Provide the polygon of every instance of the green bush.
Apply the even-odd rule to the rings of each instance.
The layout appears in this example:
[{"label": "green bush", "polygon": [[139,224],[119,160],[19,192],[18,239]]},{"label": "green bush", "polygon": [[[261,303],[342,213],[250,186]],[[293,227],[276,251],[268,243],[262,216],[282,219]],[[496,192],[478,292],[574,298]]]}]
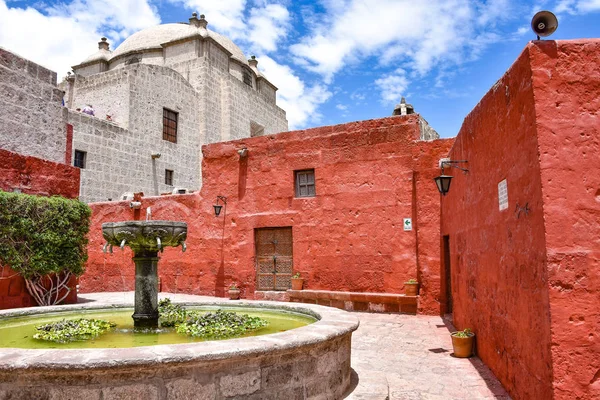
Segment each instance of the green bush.
[{"label": "green bush", "polygon": [[0,190],[0,265],[8,266],[25,278],[28,290],[40,305],[54,304],[65,298],[64,291],[68,290],[66,284],[71,275],[79,276],[83,273],[87,256],[87,249],[91,210],[87,205],[77,200],[72,200],[59,197],[44,197],[4,192]]}]

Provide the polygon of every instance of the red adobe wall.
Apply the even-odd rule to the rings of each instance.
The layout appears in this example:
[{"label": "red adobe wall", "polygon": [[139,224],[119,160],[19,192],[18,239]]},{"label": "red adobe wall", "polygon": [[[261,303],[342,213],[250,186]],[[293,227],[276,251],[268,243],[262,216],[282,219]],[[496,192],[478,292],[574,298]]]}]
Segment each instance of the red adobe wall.
[{"label": "red adobe wall", "polygon": [[600,107],[600,39],[571,41],[543,41],[530,49],[536,112],[546,235],[548,283],[551,308],[552,358],[554,370],[554,399],[600,399],[600,118],[598,114]]},{"label": "red adobe wall", "polygon": [[[69,198],[77,198],[79,194],[79,182],[80,172],[78,168],[67,165],[44,160],[30,156],[26,156],[0,149],[0,190],[7,191],[19,190],[23,193],[48,196],[53,195],[58,195]],[[37,305],[27,291],[23,278],[17,275],[9,267],[0,268],[0,309],[27,307]],[[72,303],[77,301],[76,292],[74,289],[65,302]],[[70,287],[75,287],[75,279]]]},{"label": "red adobe wall", "polygon": [[58,195],[68,198],[77,198],[79,194],[80,169],[69,165],[49,161],[34,157],[19,154],[0,149],[0,190],[13,192],[17,188],[21,193],[47,196]]},{"label": "red adobe wall", "polygon": [[439,160],[446,157],[455,139],[444,139],[430,142],[417,142],[413,147],[413,222],[414,228],[417,235],[416,245],[418,276],[416,277],[420,284],[418,312],[422,314],[439,315],[444,312],[444,307],[442,287],[442,266],[440,260],[440,194],[437,190],[433,179],[440,174]]},{"label": "red adobe wall", "polygon": [[[536,130],[536,113],[529,55],[533,45],[529,45],[506,73],[482,99],[466,118],[449,155],[452,160],[468,160],[466,175],[454,168],[444,171],[454,176],[449,193],[442,199],[442,235],[449,235],[454,323],[457,329],[471,328],[476,334],[477,352],[515,399],[552,399],[552,372],[550,314],[547,285],[548,280],[544,226],[544,214]],[[498,182],[507,179],[509,205],[507,209],[499,212],[498,195]],[[527,204],[529,209],[528,213],[518,211]]]},{"label": "red adobe wall", "polygon": [[[447,154],[451,141],[447,140],[433,143],[414,142],[419,136],[419,115],[358,122],[203,146],[203,186],[201,195],[196,194],[143,199],[141,216],[150,205],[154,219],[174,219],[186,221],[189,227],[188,252],[181,255],[180,250],[167,249],[159,267],[163,291],[224,295],[224,288],[236,281],[244,297],[253,297],[255,287],[254,228],[293,226],[294,270],[304,275],[306,288],[345,291],[403,293],[403,281],[416,276],[419,263],[439,272],[439,223],[431,210],[439,206],[439,196],[431,178],[437,170],[438,154]],[[130,250],[116,250],[112,256],[100,253],[103,242],[100,232],[102,222],[133,219],[134,215],[125,202],[94,203],[90,239],[88,270],[81,280],[82,291],[129,290],[133,289],[133,269]],[[312,198],[294,198],[294,170],[315,168],[317,196]],[[426,215],[422,235],[432,235],[435,248],[428,250],[426,243],[417,251],[417,230],[404,232],[403,218]],[[434,292],[439,285],[424,278],[423,311],[439,314],[435,307],[438,295]],[[227,197],[227,216],[215,218],[212,207],[218,194]],[[421,197],[433,200],[432,209],[424,207],[418,215],[414,208],[414,200]],[[413,165],[424,169],[423,179],[427,184],[414,185]],[[241,160],[236,150],[248,147],[248,157]]]}]

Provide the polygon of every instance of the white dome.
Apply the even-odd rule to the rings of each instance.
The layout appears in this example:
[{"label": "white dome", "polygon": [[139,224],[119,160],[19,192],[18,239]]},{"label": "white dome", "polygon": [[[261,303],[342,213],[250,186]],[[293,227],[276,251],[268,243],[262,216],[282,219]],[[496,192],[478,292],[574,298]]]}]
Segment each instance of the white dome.
[{"label": "white dome", "polygon": [[131,52],[152,49],[160,49],[162,44],[168,43],[195,36],[210,37],[230,52],[232,57],[246,65],[248,64],[245,56],[239,47],[229,39],[217,33],[202,27],[197,27],[189,24],[175,23],[170,23],[152,27],[136,32],[124,41],[112,52],[111,59]]},{"label": "white dome", "polygon": [[85,59],[81,64],[85,64],[95,62],[100,60],[102,61],[106,61],[110,60],[112,52],[108,50],[103,49],[99,49],[99,50]]}]

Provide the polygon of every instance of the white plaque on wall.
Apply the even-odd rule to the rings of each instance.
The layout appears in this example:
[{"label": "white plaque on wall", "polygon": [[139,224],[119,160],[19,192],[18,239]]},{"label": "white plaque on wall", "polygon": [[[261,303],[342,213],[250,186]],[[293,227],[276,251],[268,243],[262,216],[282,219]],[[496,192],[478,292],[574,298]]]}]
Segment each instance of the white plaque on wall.
[{"label": "white plaque on wall", "polygon": [[498,183],[498,193],[499,209],[500,211],[504,210],[508,208],[508,198],[507,183],[506,179],[505,179]]},{"label": "white plaque on wall", "polygon": [[405,218],[404,217],[403,222],[404,231],[412,231],[412,219],[410,218]]}]

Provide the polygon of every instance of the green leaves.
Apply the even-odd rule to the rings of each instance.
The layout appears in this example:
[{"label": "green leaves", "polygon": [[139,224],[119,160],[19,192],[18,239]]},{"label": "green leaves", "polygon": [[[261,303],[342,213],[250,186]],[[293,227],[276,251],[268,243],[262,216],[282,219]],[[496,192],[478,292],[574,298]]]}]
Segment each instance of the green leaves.
[{"label": "green leaves", "polygon": [[68,320],[64,319],[60,321],[35,327],[37,331],[33,336],[34,339],[50,341],[61,343],[65,343],[75,341],[89,340],[115,327],[116,324],[104,320],[79,318],[79,319]]},{"label": "green leaves", "polygon": [[36,276],[41,276],[53,273],[70,272],[76,275],[82,275],[87,257],[87,235],[89,231],[91,210],[87,205],[81,202],[60,197],[44,197],[4,192],[0,191],[0,263],[10,267],[27,279]]},{"label": "green leaves", "polygon": [[268,322],[258,317],[251,317],[246,314],[242,315],[227,311],[217,310],[218,311],[204,314],[193,313],[189,314],[186,322],[178,325],[176,329],[178,333],[186,334],[194,337],[198,337],[216,339],[221,339],[239,336],[245,333],[257,330],[268,325]]},{"label": "green leaves", "polygon": [[165,298],[158,303],[159,322],[162,327],[173,327],[181,323],[185,322],[187,315],[187,310],[179,305],[172,304],[170,298]]},{"label": "green leaves", "polygon": [[470,328],[467,328],[462,331],[459,331],[452,333],[452,337],[453,336],[460,338],[466,338],[470,337],[474,335],[471,330]]},{"label": "green leaves", "polygon": [[223,339],[242,335],[248,332],[255,331],[268,325],[267,321],[258,317],[251,317],[245,314],[241,315],[232,312],[220,310],[204,314],[196,311],[187,310],[179,305],[172,304],[170,299],[166,298],[159,302],[159,321],[162,327],[176,327],[176,332],[196,337],[211,339]]}]

